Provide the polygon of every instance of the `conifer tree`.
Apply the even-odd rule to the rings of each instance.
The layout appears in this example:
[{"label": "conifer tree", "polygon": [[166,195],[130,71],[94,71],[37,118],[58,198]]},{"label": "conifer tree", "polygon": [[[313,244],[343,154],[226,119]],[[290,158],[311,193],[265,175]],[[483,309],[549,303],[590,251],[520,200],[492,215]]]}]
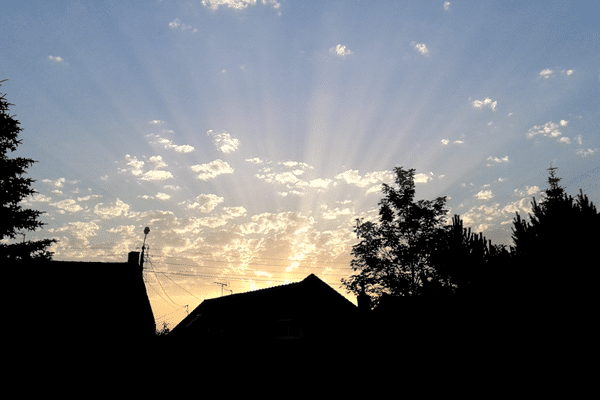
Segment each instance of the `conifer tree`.
[{"label": "conifer tree", "polygon": [[[23,141],[17,138],[22,129],[18,120],[10,112],[9,108],[13,105],[7,101],[5,94],[0,93],[0,231],[1,239],[14,239],[25,231],[33,231],[45,225],[39,219],[43,212],[23,207],[20,203],[29,196],[37,192],[31,186],[34,180],[24,176],[27,170],[35,161],[28,158],[19,157],[11,158],[8,154],[15,151]],[[0,244],[0,259],[20,259],[37,258],[50,259],[52,254],[46,248],[56,240],[50,239],[46,239],[39,241],[23,241],[19,243],[10,244],[4,243]]]}]

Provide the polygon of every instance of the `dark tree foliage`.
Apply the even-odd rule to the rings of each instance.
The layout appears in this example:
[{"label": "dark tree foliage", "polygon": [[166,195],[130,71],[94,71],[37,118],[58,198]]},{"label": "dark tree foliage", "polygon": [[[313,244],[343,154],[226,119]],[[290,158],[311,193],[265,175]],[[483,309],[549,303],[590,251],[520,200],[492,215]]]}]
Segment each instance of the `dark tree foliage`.
[{"label": "dark tree foliage", "polygon": [[384,293],[395,296],[414,296],[424,294],[429,283],[436,281],[438,277],[431,263],[431,256],[436,236],[441,228],[447,211],[445,207],[446,197],[439,197],[432,201],[424,200],[415,201],[414,169],[405,170],[401,167],[395,168],[395,186],[384,184],[382,190],[384,197],[379,204],[379,222],[357,220],[355,231],[359,240],[352,250],[353,259],[351,263],[354,273],[350,278],[341,280],[347,291],[358,295],[363,291],[376,301]]},{"label": "dark tree foliage", "polygon": [[596,284],[598,252],[597,248],[600,242],[600,215],[595,206],[582,191],[574,198],[566,193],[555,173],[556,167],[549,168],[548,189],[544,191],[545,197],[538,203],[534,198],[532,202],[532,211],[529,215],[529,221],[525,220],[517,213],[513,222],[512,236],[514,244],[514,253],[521,270],[523,289],[533,293],[533,287],[547,295],[574,296],[588,281]]},{"label": "dark tree foliage", "polygon": [[[31,209],[23,208],[20,202],[36,192],[31,186],[34,180],[24,176],[27,170],[35,161],[31,159],[21,157],[9,158],[9,152],[14,152],[22,141],[17,136],[22,131],[19,121],[9,113],[9,108],[12,104],[6,100],[5,94],[0,94],[0,230],[1,238],[14,239],[24,231],[33,231],[45,225],[38,219],[43,212]],[[10,245],[0,243],[0,259],[15,259],[38,258],[47,259],[51,258],[52,253],[45,249],[56,240],[50,239],[39,241],[26,241]]]},{"label": "dark tree foliage", "polygon": [[486,239],[482,233],[477,234],[471,231],[471,228],[465,228],[459,214],[454,216],[451,224],[438,231],[431,257],[431,263],[437,274],[439,283],[450,293],[459,293],[465,295],[480,295],[483,290],[490,290],[494,286],[501,283],[498,279],[500,268],[509,261],[510,253],[505,246],[492,244],[491,240]]}]

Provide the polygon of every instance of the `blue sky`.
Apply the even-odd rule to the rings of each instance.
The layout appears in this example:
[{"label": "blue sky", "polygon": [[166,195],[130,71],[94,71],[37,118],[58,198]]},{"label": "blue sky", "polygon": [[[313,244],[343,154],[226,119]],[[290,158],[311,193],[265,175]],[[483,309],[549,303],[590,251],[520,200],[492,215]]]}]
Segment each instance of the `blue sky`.
[{"label": "blue sky", "polygon": [[154,270],[145,273],[156,317],[174,324],[185,315],[183,304],[193,308],[203,299],[220,295],[221,287],[213,282],[229,282],[228,289],[238,292],[300,280],[313,272],[338,290],[340,278],[348,276],[355,218],[375,218],[382,182],[392,183],[394,166],[417,169],[417,198],[448,196],[450,213],[462,215],[465,223],[497,243],[510,244],[510,227],[515,211],[526,214],[532,197],[540,198],[550,165],[556,166],[568,193],[576,194],[581,187],[595,203],[599,203],[600,95],[600,12],[593,1],[355,1],[243,0],[167,1],[116,2],[56,1],[15,1],[3,6],[0,24],[2,87],[24,129],[18,154],[39,161],[30,169],[38,194],[24,201],[27,206],[45,211],[46,228],[26,238],[57,237],[55,259],[125,261],[127,252],[141,247],[144,226],[152,228],[148,240]]}]

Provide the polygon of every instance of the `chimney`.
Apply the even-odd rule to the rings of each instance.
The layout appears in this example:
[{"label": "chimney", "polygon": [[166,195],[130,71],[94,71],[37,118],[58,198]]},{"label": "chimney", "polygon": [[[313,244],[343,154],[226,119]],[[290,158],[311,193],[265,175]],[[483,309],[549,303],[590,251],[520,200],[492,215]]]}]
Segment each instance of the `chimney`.
[{"label": "chimney", "polygon": [[133,251],[128,253],[128,264],[134,265],[139,267],[140,263],[140,252]]},{"label": "chimney", "polygon": [[371,300],[369,295],[365,292],[364,288],[363,286],[360,293],[357,297],[358,309],[362,312],[366,312],[370,311],[371,307]]}]

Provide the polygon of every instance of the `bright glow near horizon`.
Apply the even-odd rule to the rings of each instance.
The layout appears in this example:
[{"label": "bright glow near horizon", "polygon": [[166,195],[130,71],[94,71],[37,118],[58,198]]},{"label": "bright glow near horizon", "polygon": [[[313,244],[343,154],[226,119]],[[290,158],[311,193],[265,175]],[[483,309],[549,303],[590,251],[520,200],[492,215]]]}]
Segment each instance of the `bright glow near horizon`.
[{"label": "bright glow near horizon", "polygon": [[538,199],[546,185],[547,169],[552,162],[570,195],[582,188],[597,205],[600,200],[598,161],[600,145],[600,12],[592,1],[532,2],[516,6],[493,1],[361,2],[203,0],[132,3],[9,2],[2,10],[0,33],[5,40],[0,61],[2,88],[24,130],[17,154],[39,161],[28,171],[39,194],[27,199],[26,206],[45,211],[46,228],[26,236],[31,239],[53,237],[60,240],[54,248],[57,260],[126,261],[127,252],[141,248],[144,226],[152,228],[148,238],[153,269],[145,272],[155,316],[173,325],[202,300],[220,295],[221,287],[213,282],[229,282],[234,293],[301,280],[312,272],[340,291],[340,278],[349,276],[354,219],[376,217],[381,183],[392,183],[394,166],[417,169],[417,197],[429,199],[447,194],[451,214],[461,214],[466,224],[496,242],[509,244],[513,213],[527,214],[532,195]]}]

